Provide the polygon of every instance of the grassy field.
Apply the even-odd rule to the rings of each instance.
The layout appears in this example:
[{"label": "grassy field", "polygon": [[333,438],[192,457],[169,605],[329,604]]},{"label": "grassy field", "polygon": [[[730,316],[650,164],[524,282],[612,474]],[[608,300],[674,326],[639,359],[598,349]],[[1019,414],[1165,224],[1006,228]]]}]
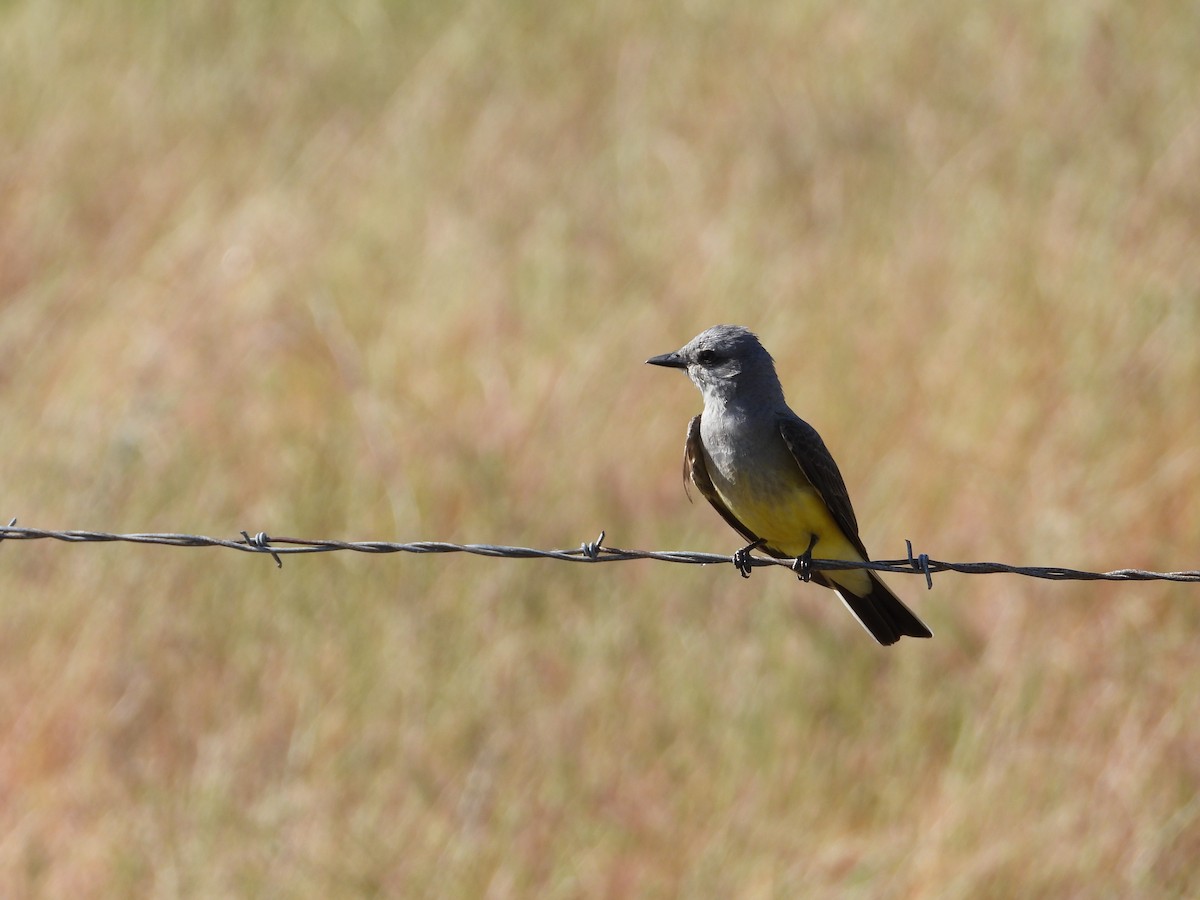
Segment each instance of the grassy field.
[{"label": "grassy field", "polygon": [[[703,502],[689,506],[678,478],[684,428],[701,399],[684,377],[641,365],[718,321],[750,325],[774,354],[793,408],[819,428],[844,469],[868,546],[879,557],[902,556],[905,537],[935,558],[1106,568],[1200,568],[1200,15],[1194,3],[1078,4],[608,3],[14,2],[0,4],[0,516],[30,527],[499,543],[570,548],[606,529],[612,546],[733,552],[740,541]],[[938,636],[879,649],[827,592],[773,569],[743,581],[733,569],[340,554],[271,561],[224,551],[37,542],[0,544],[0,894],[6,897],[1186,897],[1200,895],[1200,585],[1044,583],[1008,576],[890,579]]]}]

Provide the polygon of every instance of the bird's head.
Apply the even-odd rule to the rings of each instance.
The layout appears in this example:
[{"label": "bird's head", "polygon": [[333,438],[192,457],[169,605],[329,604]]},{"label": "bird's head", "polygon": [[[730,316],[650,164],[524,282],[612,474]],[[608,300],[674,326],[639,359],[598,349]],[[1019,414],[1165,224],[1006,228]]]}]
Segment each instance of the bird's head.
[{"label": "bird's head", "polygon": [[677,351],[646,359],[647,364],[683,369],[704,395],[706,402],[712,400],[727,403],[742,395],[773,401],[782,395],[772,358],[753,333],[744,327],[735,325],[717,325],[701,333]]}]

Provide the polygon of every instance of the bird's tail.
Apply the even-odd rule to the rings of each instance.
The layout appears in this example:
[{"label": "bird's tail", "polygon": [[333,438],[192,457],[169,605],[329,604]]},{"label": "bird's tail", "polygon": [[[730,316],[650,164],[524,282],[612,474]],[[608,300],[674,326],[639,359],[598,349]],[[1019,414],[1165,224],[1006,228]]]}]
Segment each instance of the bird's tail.
[{"label": "bird's tail", "polygon": [[867,593],[858,595],[840,585],[834,586],[844,603],[876,640],[883,645],[895,644],[902,636],[932,638],[932,631],[870,570],[865,570],[870,577],[871,590]]}]

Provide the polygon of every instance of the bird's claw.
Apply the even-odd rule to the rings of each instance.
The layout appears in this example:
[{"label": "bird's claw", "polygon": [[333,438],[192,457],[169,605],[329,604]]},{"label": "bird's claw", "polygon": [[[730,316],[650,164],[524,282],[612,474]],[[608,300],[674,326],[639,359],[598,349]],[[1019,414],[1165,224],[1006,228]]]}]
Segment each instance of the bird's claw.
[{"label": "bird's claw", "polygon": [[810,535],[810,541],[807,548],[795,561],[792,566],[793,570],[803,582],[807,583],[811,580],[812,574],[811,564],[812,556],[812,552],[818,540],[817,535]]},{"label": "bird's claw", "polygon": [[753,564],[751,556],[751,552],[766,544],[766,539],[758,539],[735,552],[732,557],[732,562],[743,578],[749,578],[752,570]]}]

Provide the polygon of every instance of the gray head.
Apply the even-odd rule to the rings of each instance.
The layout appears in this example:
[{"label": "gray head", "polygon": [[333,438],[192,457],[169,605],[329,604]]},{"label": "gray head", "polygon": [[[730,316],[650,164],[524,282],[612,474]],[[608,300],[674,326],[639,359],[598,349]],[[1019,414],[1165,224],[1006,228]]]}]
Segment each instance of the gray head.
[{"label": "gray head", "polygon": [[744,327],[735,325],[717,325],[699,334],[678,351],[650,358],[645,362],[655,365],[683,369],[702,392],[706,400],[727,403],[740,399],[751,399],[757,401],[782,401],[783,396],[772,358],[753,333]]}]

